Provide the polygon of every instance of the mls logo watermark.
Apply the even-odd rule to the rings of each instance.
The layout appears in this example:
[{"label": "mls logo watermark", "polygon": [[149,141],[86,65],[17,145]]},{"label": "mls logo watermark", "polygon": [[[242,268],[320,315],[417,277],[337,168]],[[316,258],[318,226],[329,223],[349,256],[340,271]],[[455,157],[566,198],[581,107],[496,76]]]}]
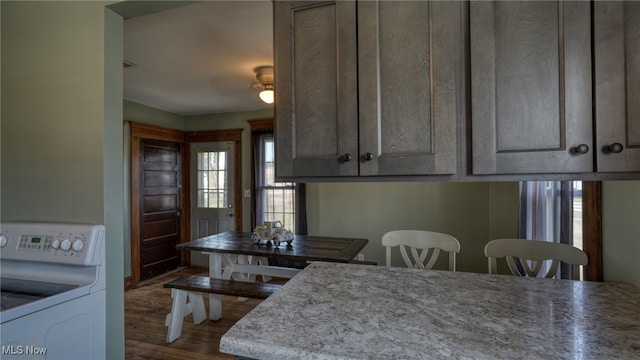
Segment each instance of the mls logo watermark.
[{"label": "mls logo watermark", "polygon": [[2,345],[2,355],[16,355],[39,356],[45,356],[47,352],[47,348],[43,347],[16,345]]}]

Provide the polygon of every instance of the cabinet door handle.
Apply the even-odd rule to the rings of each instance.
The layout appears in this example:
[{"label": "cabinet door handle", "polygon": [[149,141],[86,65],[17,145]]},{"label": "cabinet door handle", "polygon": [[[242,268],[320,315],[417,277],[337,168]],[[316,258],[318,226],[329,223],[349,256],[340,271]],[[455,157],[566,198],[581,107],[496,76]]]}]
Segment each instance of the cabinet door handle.
[{"label": "cabinet door handle", "polygon": [[578,154],[585,154],[589,152],[589,146],[585,144],[580,144],[574,148],[574,152]]},{"label": "cabinet door handle", "polygon": [[373,160],[374,156],[373,153],[369,152],[367,152],[363,157],[363,158],[365,161],[369,161]]},{"label": "cabinet door handle", "polygon": [[341,156],[341,160],[344,162],[348,162],[352,160],[352,155],[349,153],[345,153],[345,154]]},{"label": "cabinet door handle", "polygon": [[605,148],[610,153],[620,153],[622,152],[624,148],[622,144],[618,143],[614,143]]}]

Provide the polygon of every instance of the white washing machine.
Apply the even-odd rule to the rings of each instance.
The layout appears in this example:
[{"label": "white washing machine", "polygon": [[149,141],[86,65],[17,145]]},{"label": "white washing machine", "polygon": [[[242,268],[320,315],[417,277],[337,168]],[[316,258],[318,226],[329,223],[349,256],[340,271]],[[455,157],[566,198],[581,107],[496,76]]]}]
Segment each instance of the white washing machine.
[{"label": "white washing machine", "polygon": [[104,359],[106,353],[105,228],[101,225],[20,222],[22,223],[0,223],[0,306],[0,327],[1,359],[79,359],[83,360]]}]

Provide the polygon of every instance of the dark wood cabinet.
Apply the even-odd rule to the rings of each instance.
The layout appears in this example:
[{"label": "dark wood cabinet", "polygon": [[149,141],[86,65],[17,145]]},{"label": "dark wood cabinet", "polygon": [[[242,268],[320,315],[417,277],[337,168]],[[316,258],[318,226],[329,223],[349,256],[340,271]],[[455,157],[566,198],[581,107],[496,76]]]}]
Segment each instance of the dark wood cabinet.
[{"label": "dark wood cabinet", "polygon": [[640,2],[595,1],[325,1],[321,2],[278,1],[274,3],[276,115],[276,177],[300,181],[384,179],[406,180],[410,177],[429,180],[457,181],[543,179],[607,180],[638,178],[640,171]]},{"label": "dark wood cabinet", "polygon": [[506,2],[472,1],[470,5],[470,25],[472,170],[472,174],[527,174],[589,172],[593,170],[591,86],[591,26],[589,2],[540,1]]},{"label": "dark wood cabinet", "polygon": [[459,85],[462,68],[461,2],[445,2],[340,1],[316,3],[275,2],[277,177],[391,176],[455,174],[457,166],[457,132],[460,115],[459,105],[463,98]]},{"label": "dark wood cabinet", "polygon": [[452,174],[456,173],[457,157],[456,148],[457,140],[456,133],[459,105],[462,98],[458,84],[461,67],[461,3],[452,2],[402,1],[358,1],[359,121],[360,176],[390,175],[437,175]]},{"label": "dark wood cabinet", "polygon": [[512,2],[474,2],[470,3],[470,33],[472,152],[472,174],[563,174],[580,173],[603,174],[614,172],[624,173],[640,171],[640,5],[636,2],[595,1],[591,13],[589,2],[542,1]]},{"label": "dark wood cabinet", "polygon": [[597,172],[621,172],[640,171],[640,2],[624,1],[595,1],[594,6],[594,36],[595,112],[597,167]]},{"label": "dark wood cabinet", "polygon": [[274,1],[275,96],[276,177],[295,177],[358,176],[358,135],[356,5],[354,1],[312,2],[290,2]]}]

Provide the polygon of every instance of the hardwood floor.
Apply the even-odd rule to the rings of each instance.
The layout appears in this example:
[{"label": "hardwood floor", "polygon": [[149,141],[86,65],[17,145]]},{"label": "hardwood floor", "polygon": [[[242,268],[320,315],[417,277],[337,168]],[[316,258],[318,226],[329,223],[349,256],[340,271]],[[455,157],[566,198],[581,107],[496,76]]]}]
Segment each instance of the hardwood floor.
[{"label": "hardwood floor", "polygon": [[[170,344],[166,344],[167,328],[165,324],[165,317],[169,313],[171,305],[171,295],[170,289],[163,289],[162,284],[182,275],[191,274],[207,275],[207,269],[187,268],[144,282],[133,288],[125,291],[125,354],[126,360],[159,359],[167,360],[200,359],[233,359],[233,356],[219,352],[219,342],[222,335],[234,324],[257,305],[261,300],[252,299],[242,302],[235,297],[223,296],[223,317],[218,321],[206,320],[198,325],[194,325],[191,314],[185,317],[181,337]],[[208,297],[205,295],[205,304],[208,312]]]}]

